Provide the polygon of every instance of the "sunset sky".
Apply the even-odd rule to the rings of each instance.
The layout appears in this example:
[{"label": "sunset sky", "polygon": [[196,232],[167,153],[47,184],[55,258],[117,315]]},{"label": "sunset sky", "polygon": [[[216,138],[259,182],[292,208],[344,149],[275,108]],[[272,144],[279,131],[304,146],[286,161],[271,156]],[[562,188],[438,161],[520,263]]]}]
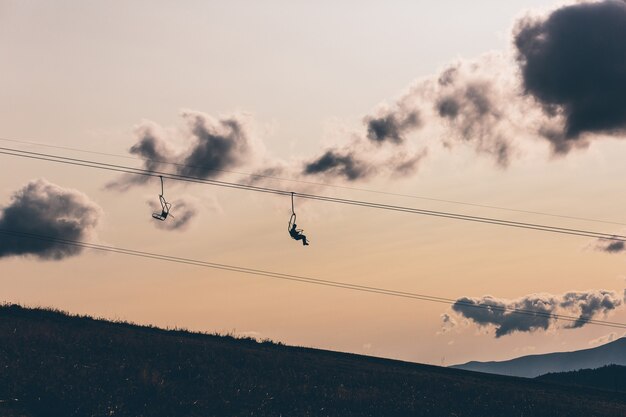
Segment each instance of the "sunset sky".
[{"label": "sunset sky", "polygon": [[[285,190],[619,234],[625,232],[626,141],[626,2],[614,0],[581,4],[539,1],[228,1],[0,1],[0,139],[27,141],[110,154],[94,154],[0,140],[0,146],[144,168],[141,144],[156,144],[157,157],[184,164],[298,180],[261,179],[255,184]],[[0,227],[15,227],[14,215],[28,228],[53,226],[68,213],[81,219],[80,240],[169,255],[456,299],[488,296],[513,303],[538,298],[561,303],[558,312],[577,316],[579,305],[565,306],[567,292],[584,297],[603,294],[612,307],[598,310],[595,319],[626,323],[624,246],[609,253],[593,239],[295,199],[298,222],[312,242],[308,248],[290,239],[286,229],[292,207],[288,197],[167,181],[164,188],[175,218],[161,224],[150,217],[161,187],[155,177],[141,183],[117,173],[0,155]],[[474,360],[499,360],[526,354],[587,348],[624,334],[624,330],[591,325],[570,329],[562,322],[496,336],[497,323],[484,325],[447,305],[323,287],[86,250],[53,258],[36,249],[17,256],[6,241],[0,244],[0,300],[141,323],[213,332],[230,332],[294,344],[444,365]],[[35,219],[25,207],[47,191],[61,211]],[[250,176],[196,168],[192,173],[207,178],[250,183]],[[437,199],[599,220],[605,223],[443,202]],[[198,146],[204,139],[227,150],[215,151]],[[346,186],[350,189],[313,185],[309,182]],[[56,195],[74,196],[62,204]],[[367,189],[415,197],[373,193]]]}]

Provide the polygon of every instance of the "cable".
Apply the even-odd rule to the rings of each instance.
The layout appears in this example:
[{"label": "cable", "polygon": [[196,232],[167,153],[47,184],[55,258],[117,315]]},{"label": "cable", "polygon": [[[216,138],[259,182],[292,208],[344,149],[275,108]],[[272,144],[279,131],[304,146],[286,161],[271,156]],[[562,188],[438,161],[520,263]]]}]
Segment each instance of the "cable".
[{"label": "cable", "polygon": [[95,151],[72,147],[46,144],[38,142],[25,141],[0,137],[0,141],[10,142],[57,149],[68,150],[98,155],[115,157],[174,166],[188,168],[201,168],[209,171],[226,173],[257,178],[268,179],[278,181],[284,181],[304,184],[371,193],[409,198],[453,204],[521,213],[538,215],[559,218],[625,226],[626,223],[581,217],[556,214],[537,211],[517,209],[506,207],[489,205],[452,200],[377,190],[364,188],[345,186],[321,182],[310,181],[266,175],[212,168],[205,166],[183,164],[169,161],[144,158]]},{"label": "cable", "polygon": [[101,245],[92,243],[6,229],[0,229],[0,235],[10,236],[31,239],[95,250],[170,262],[259,276],[331,287],[390,296],[454,305],[461,305],[467,307],[485,309],[491,311],[509,312],[516,314],[536,316],[558,320],[626,329],[626,323],[615,322],[570,316],[542,311],[514,308],[493,304],[464,302],[459,300],[416,293],[400,291],[382,288],[321,279],[299,275],[287,274],[264,270],[179,257],[112,246]]},{"label": "cable", "polygon": [[[346,199],[315,194],[299,193],[292,194],[300,198],[356,206],[400,212],[445,218],[526,229],[615,241],[626,242],[626,236],[578,229],[560,227],[492,218],[466,215],[456,213],[422,209],[410,207],[393,205],[350,199]],[[32,152],[0,147],[0,154],[25,158],[105,170],[149,177],[157,177],[161,176],[166,179],[238,189],[288,196],[292,195],[291,191],[270,188],[195,177],[158,171],[152,171],[120,165],[110,164],[81,159],[71,158],[48,154]]]}]

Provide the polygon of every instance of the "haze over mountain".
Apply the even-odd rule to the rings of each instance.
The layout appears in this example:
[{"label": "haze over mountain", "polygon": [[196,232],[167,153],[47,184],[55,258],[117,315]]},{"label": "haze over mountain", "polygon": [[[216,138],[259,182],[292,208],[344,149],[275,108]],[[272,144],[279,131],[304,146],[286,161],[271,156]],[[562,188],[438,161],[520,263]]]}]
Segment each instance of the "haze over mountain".
[{"label": "haze over mountain", "polygon": [[626,365],[626,337],[614,341],[598,347],[576,351],[533,355],[529,355],[505,361],[498,361],[483,362],[473,361],[462,364],[450,366],[453,368],[504,375],[526,377],[536,377],[548,373],[572,371],[583,369],[594,369],[609,365]]}]

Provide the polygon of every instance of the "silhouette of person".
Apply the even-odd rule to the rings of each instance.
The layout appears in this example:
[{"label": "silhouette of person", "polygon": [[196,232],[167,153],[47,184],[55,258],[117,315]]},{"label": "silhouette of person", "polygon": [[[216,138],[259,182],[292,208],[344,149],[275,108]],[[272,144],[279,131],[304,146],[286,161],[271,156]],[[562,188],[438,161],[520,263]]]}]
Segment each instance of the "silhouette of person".
[{"label": "silhouette of person", "polygon": [[297,229],[297,225],[294,223],[289,231],[289,233],[292,238],[296,240],[302,240],[304,246],[309,245],[309,244],[306,237],[302,232],[304,230],[300,229]]}]

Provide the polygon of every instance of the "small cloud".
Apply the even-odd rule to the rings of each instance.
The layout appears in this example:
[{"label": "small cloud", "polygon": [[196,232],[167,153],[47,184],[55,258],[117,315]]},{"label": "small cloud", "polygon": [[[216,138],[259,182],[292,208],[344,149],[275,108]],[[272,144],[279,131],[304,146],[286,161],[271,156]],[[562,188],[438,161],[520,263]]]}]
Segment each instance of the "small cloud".
[{"label": "small cloud", "polygon": [[601,238],[596,240],[595,243],[594,248],[599,251],[612,254],[623,253],[626,249],[625,242],[620,240],[616,240],[608,239]]},{"label": "small cloud", "polygon": [[379,115],[375,117],[371,116],[367,116],[364,121],[367,127],[367,138],[376,143],[391,142],[389,143],[400,144],[405,141],[405,134],[414,130],[420,126],[420,118],[417,110],[408,111],[408,112],[399,109],[395,112],[389,111],[384,114]]},{"label": "small cloud", "polygon": [[[165,221],[161,221],[155,220],[151,223],[156,227],[163,230],[172,230],[183,231],[187,229],[191,221],[196,215],[198,211],[196,203],[190,200],[183,198],[179,198],[172,201],[172,206],[170,212],[170,214]],[[161,208],[154,200],[149,200],[148,204],[151,208],[153,212],[160,212]]]},{"label": "small cloud", "polygon": [[324,154],[305,164],[303,171],[304,175],[322,174],[327,176],[342,177],[349,181],[354,181],[359,179],[363,179],[372,173],[372,169],[363,161],[359,159],[351,152],[343,152],[335,150],[327,150]]},{"label": "small cloud", "polygon": [[[30,182],[13,194],[10,204],[0,209],[0,229],[45,236],[55,239],[78,241],[86,240],[92,236],[102,214],[101,208],[92,201],[84,194],[76,190],[64,188],[42,179],[38,179]],[[81,253],[83,248],[54,241],[42,239],[31,239],[15,236],[3,236],[0,240],[0,257],[32,255],[44,260],[58,260]]]},{"label": "small cloud", "polygon": [[458,324],[455,318],[449,314],[448,313],[444,313],[440,315],[442,321],[442,325],[441,329],[437,332],[438,335],[445,334],[449,332],[459,325]]}]

